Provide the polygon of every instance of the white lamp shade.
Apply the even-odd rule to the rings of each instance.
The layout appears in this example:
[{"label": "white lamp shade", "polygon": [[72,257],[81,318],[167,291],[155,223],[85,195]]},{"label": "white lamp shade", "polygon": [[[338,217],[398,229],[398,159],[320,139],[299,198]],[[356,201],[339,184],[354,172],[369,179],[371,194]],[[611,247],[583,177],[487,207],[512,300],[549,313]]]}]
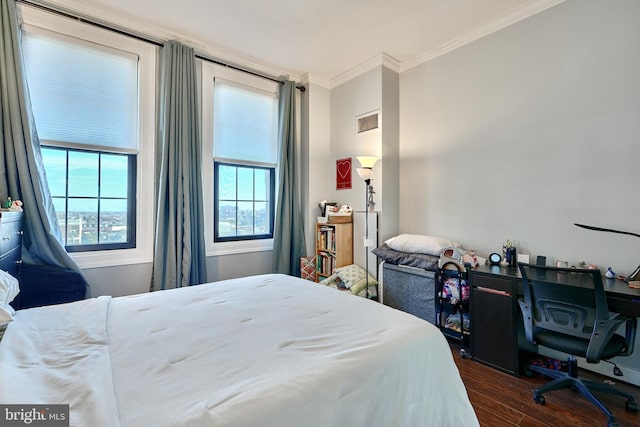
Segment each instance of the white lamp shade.
[{"label": "white lamp shade", "polygon": [[372,156],[358,156],[357,159],[359,161],[362,168],[373,168],[377,161],[379,160],[378,157]]},{"label": "white lamp shade", "polygon": [[360,168],[356,168],[356,170],[361,179],[365,180],[365,181],[373,179],[373,172],[371,168],[367,168],[364,167]]}]

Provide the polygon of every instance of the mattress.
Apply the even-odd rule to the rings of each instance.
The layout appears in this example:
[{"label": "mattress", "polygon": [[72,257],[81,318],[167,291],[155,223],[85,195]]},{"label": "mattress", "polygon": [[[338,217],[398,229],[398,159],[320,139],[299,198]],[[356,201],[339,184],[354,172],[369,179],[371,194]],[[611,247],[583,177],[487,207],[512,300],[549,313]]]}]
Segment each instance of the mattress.
[{"label": "mattress", "polygon": [[371,301],[286,275],[263,275],[125,297],[100,297],[66,304],[17,311],[0,344],[0,404],[69,404],[71,426],[362,426],[470,426],[479,425],[445,338],[437,328],[416,317]]}]

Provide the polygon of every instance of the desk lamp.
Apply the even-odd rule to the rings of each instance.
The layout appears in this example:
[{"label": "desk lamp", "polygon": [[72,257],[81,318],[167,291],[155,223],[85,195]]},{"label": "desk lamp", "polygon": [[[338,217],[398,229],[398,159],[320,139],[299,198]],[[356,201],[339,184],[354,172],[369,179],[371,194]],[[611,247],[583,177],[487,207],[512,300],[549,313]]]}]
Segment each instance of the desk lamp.
[{"label": "desk lamp", "polygon": [[[617,230],[586,225],[582,224],[574,223],[576,226],[587,229],[591,230],[609,232],[620,234],[629,235],[634,236],[640,238],[640,235],[635,233]],[[624,279],[625,282],[635,281],[640,278],[640,264],[631,274]]]},{"label": "desk lamp", "polygon": [[358,175],[362,178],[366,185],[365,190],[365,235],[364,239],[365,255],[365,265],[366,295],[367,299],[371,298],[369,291],[369,247],[374,243],[369,240],[369,212],[375,212],[375,204],[373,200],[373,196],[374,192],[371,183],[373,179],[373,168],[379,158],[372,156],[359,156],[357,158],[360,163],[361,167],[356,169]]}]

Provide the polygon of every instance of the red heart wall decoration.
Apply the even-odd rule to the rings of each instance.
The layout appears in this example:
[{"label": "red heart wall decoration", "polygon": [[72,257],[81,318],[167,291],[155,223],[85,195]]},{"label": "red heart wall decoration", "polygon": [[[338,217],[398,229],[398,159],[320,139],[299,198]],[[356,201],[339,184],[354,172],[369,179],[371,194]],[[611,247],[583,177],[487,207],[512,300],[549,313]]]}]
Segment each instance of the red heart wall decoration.
[{"label": "red heart wall decoration", "polygon": [[352,158],[344,158],[336,161],[336,181],[338,190],[343,189],[352,189],[351,179],[352,163]]}]

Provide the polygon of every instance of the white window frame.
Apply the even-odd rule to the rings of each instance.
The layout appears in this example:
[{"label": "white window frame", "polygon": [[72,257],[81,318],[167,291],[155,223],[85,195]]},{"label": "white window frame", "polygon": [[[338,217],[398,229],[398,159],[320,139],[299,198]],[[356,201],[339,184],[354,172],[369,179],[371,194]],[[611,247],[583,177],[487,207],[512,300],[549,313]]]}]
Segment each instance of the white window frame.
[{"label": "white window frame", "polygon": [[[206,250],[206,256],[217,256],[252,252],[269,251],[273,250],[273,239],[260,239],[226,242],[214,242],[214,223],[215,219],[214,204],[214,181],[213,128],[213,111],[214,79],[218,77],[233,82],[255,88],[259,90],[278,94],[278,83],[202,60],[202,144],[204,204]],[[276,190],[278,187],[278,166],[276,166]]]},{"label": "white window frame", "polygon": [[26,32],[36,32],[40,29],[50,31],[136,54],[139,58],[139,84],[138,88],[139,116],[136,195],[136,248],[83,252],[73,252],[69,254],[80,268],[92,268],[153,262],[153,247],[155,216],[154,207],[155,194],[154,171],[155,111],[155,88],[157,47],[152,44],[89,24],[67,18],[26,5],[18,4],[23,21],[22,30]]}]

